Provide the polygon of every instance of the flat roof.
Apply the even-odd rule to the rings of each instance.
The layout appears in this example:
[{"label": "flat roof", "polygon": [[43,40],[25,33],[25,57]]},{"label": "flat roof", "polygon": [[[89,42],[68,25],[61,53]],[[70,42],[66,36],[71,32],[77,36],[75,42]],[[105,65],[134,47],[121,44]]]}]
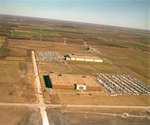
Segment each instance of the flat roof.
[{"label": "flat roof", "polygon": [[84,54],[86,55],[82,54],[81,55],[77,54],[73,55],[71,54],[67,54],[72,58],[78,58],[89,59],[93,59],[102,60],[100,57],[96,56],[92,55],[94,56],[90,55]]},{"label": "flat roof", "polygon": [[97,86],[99,87],[98,83],[96,82],[96,78],[86,75],[77,75],[65,74],[61,74],[61,76],[58,74],[49,74],[52,84],[57,85],[72,85],[76,84],[79,85],[83,85],[85,84],[87,86],[91,86],[95,87]]}]

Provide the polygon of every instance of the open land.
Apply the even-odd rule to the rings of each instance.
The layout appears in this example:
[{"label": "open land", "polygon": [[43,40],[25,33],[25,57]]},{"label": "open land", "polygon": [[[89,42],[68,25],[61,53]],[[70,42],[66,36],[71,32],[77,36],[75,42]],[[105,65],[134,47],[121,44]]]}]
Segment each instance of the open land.
[{"label": "open land", "polygon": [[[60,65],[56,63],[46,62],[38,62],[38,68],[40,75],[40,79],[42,86],[43,95],[45,103],[54,104],[62,104],[69,105],[67,104],[86,105],[110,105],[143,106],[150,106],[150,95],[124,95],[112,97],[107,93],[103,91],[82,91],[62,89],[52,89],[46,88],[43,77],[43,73],[49,73],[51,72],[60,74],[87,75],[92,76],[92,73],[126,74],[136,78],[148,86],[150,86],[150,32],[148,31],[125,28],[107,26],[73,22],[57,21],[45,19],[22,17],[0,15],[0,27],[0,79],[0,102],[7,103],[37,103],[37,100],[33,66],[32,61],[31,51],[42,51],[59,52],[60,56],[65,56],[68,54],[76,53],[83,54],[91,54],[98,56],[104,60],[104,63],[72,61],[65,61],[65,65]],[[146,116],[140,119],[130,118],[123,118],[120,116],[107,116],[103,114],[98,115],[96,114],[88,114],[83,111],[83,114],[78,113],[73,111],[64,113],[57,111],[56,112],[52,109],[47,109],[49,121],[51,123],[54,112],[65,121],[59,121],[55,124],[63,123],[72,124],[96,124],[100,123],[109,125],[108,121],[113,118],[114,119],[113,124],[138,124],[142,123],[146,125],[149,121]],[[5,124],[4,120],[12,114],[11,116],[13,120],[12,124],[28,124],[29,118],[31,121],[36,117],[40,121],[30,124],[41,124],[40,120],[41,116],[37,116],[28,114],[31,111],[35,109],[21,108],[0,107],[2,112],[1,115],[7,113],[1,118],[0,122]],[[93,47],[96,50],[88,50],[89,46]],[[66,38],[66,44],[64,44],[64,38]],[[108,113],[112,111],[112,109],[108,109]],[[9,125],[12,121],[8,121],[7,125]],[[126,111],[121,109],[122,113]],[[83,45],[85,41],[87,45]],[[91,112],[95,109],[93,108]],[[96,122],[89,122],[94,121]]]},{"label": "open land", "polygon": [[42,120],[40,114],[39,109],[33,108],[23,107],[11,106],[7,107],[9,106],[0,106],[0,124],[5,125],[28,125],[26,124],[31,125],[42,125]]},{"label": "open land", "polygon": [[[146,111],[142,110],[131,110],[123,109],[122,111],[115,109],[97,109],[95,112],[93,108],[88,109],[84,108],[80,109],[72,109],[64,108],[60,110],[61,109],[55,109],[47,108],[47,110],[46,110],[48,114],[49,122],[51,124],[60,125],[58,124],[67,125],[84,125],[82,124],[91,125],[111,125],[124,124],[122,125],[130,124],[134,124],[138,125],[142,124],[144,125],[148,125],[149,119],[145,117],[145,118],[142,116],[148,116],[148,114]],[[126,114],[130,115],[128,116],[124,115]],[[55,117],[56,115],[60,117]],[[127,113],[124,113],[125,112]]]}]

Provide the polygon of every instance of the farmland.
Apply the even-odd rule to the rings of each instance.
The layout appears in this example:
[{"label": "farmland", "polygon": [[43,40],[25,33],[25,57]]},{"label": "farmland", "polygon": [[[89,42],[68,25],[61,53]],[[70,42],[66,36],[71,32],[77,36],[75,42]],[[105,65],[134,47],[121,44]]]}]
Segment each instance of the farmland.
[{"label": "farmland", "polygon": [[[34,104],[38,103],[36,84],[32,60],[31,51],[43,51],[58,52],[63,59],[66,55],[75,53],[80,54],[85,54],[98,56],[103,59],[103,63],[93,62],[88,62],[64,60],[64,66],[54,62],[37,61],[37,65],[39,72],[40,80],[42,87],[42,93],[40,93],[44,98],[45,105],[48,104],[58,104],[67,105],[71,104],[80,105],[97,105],[142,106],[150,106],[150,95],[129,95],[109,96],[108,92],[100,91],[81,91],[65,89],[54,89],[46,88],[43,77],[43,74],[50,73],[80,75],[89,75],[94,77],[93,73],[113,74],[118,75],[126,74],[139,80],[148,86],[150,86],[150,32],[146,31],[133,29],[92,24],[81,23],[60,21],[34,18],[10,16],[1,15],[0,29],[0,103],[9,103]],[[40,120],[36,122],[41,123],[40,118],[42,116],[36,116],[35,112],[39,113],[38,109],[30,108],[32,109],[24,108],[15,109],[14,107],[10,110],[11,107],[0,107],[2,112],[0,115],[7,111],[6,116],[10,113],[12,118],[19,117],[12,122],[12,124],[28,124],[28,120],[34,116]],[[69,113],[64,115],[66,120],[71,119],[70,123],[75,124],[82,123],[83,117],[79,120],[71,118]],[[48,107],[46,112],[52,112]],[[2,123],[5,117],[1,117],[1,119]],[[64,38],[66,38],[66,44],[64,44]],[[7,41],[5,45],[1,48],[5,41]],[[29,115],[29,112],[33,112],[33,115]],[[94,51],[89,50],[90,46]],[[94,119],[90,115],[89,118]],[[51,116],[49,113],[49,120]],[[87,45],[84,45],[85,41]],[[96,118],[99,116],[93,116]],[[62,114],[58,112],[59,115]]]},{"label": "farmland", "polygon": [[[46,63],[43,65],[38,65],[40,72],[45,72],[54,71],[54,73],[62,73],[77,74],[92,75],[92,73],[107,73],[118,74],[127,73],[143,82],[148,85],[150,80],[149,75],[150,72],[149,67],[149,38],[150,36],[148,32],[132,30],[133,29],[120,30],[119,28],[103,26],[99,26],[86,24],[75,24],[71,22],[67,24],[57,21],[60,23],[59,28],[53,21],[49,21],[49,24],[43,20],[41,20],[43,25],[39,25],[39,22],[32,22],[32,19],[25,18],[23,22],[18,21],[10,22],[8,26],[12,31],[8,34],[10,34],[7,39],[9,39],[9,43],[7,47],[3,51],[1,63],[3,68],[6,65],[11,65],[7,67],[8,71],[6,70],[4,76],[2,77],[3,83],[8,82],[3,79],[7,76],[11,78],[9,84],[13,82],[13,78],[15,78],[15,82],[20,82],[19,78],[21,74],[18,73],[19,66],[23,67],[21,71],[25,72],[24,79],[28,77],[28,72],[32,74],[31,70],[26,71],[24,68],[32,66],[30,54],[31,50],[44,51],[50,51],[59,52],[61,56],[73,53],[78,53],[93,54],[87,49],[90,45],[98,50],[102,54],[92,53],[106,60],[102,63],[81,62],[65,61],[71,67],[65,66],[59,66]],[[67,45],[63,45],[63,41],[65,37],[67,41]],[[86,40],[87,46],[82,45]],[[12,75],[11,71],[15,71],[13,70],[17,71]],[[7,18],[6,21],[12,20],[11,18]],[[24,80],[24,85],[29,82]],[[4,70],[1,70],[1,74],[4,74]],[[8,59],[10,63],[5,63]],[[11,67],[12,63],[15,67]],[[41,38],[39,37],[41,33]],[[6,31],[6,29],[3,30]],[[26,63],[23,62],[26,61]]]},{"label": "farmland", "polygon": [[12,35],[22,35],[37,36],[41,36],[39,35],[44,36],[59,36],[59,33],[64,32],[75,33],[79,34],[78,33],[80,34],[81,33],[73,30],[72,30],[64,28],[50,28],[52,27],[48,28],[43,28],[42,26],[40,27],[31,27],[22,26],[18,27],[13,33],[12,31]]}]

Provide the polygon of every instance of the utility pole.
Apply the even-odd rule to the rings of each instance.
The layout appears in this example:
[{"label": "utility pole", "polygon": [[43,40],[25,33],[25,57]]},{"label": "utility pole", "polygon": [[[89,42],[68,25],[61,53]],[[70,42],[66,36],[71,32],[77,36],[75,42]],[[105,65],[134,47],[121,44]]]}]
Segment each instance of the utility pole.
[{"label": "utility pole", "polygon": [[64,38],[64,45],[66,45],[66,38]]},{"label": "utility pole", "polygon": [[41,25],[40,34],[40,40],[41,42],[42,31],[42,27]]}]

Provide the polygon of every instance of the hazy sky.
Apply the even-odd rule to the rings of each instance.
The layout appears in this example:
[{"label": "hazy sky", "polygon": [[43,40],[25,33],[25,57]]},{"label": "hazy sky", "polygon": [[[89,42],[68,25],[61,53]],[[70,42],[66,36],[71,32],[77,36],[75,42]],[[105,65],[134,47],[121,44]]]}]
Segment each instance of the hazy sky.
[{"label": "hazy sky", "polygon": [[84,22],[94,23],[101,24],[119,26],[136,28],[145,29],[149,29],[150,31],[150,0],[0,0],[0,14],[18,15],[36,17],[40,17],[54,19],[66,20]]}]

